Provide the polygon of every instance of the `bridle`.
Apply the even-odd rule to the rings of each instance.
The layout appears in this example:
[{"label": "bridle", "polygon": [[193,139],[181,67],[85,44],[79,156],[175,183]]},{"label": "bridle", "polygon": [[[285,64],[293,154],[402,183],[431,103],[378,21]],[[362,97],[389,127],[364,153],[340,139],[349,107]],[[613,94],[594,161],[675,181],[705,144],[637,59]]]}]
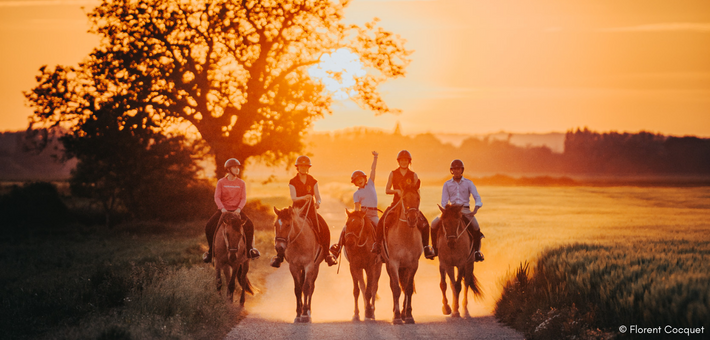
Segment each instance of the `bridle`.
[{"label": "bridle", "polygon": [[[363,247],[367,244],[368,237],[366,237],[363,241],[362,238],[363,234],[366,227],[366,223],[367,223],[364,215],[360,216],[361,224],[360,233],[356,235],[354,232],[346,232],[343,237],[344,239],[350,236],[356,237],[357,242],[356,242],[356,246],[359,247]],[[361,240],[362,240],[362,244],[357,244]]]},{"label": "bridle", "polygon": [[[447,232],[446,227],[445,225],[442,225],[443,233],[444,231],[444,236],[448,239],[452,239],[456,242],[461,236],[467,230],[468,226],[472,223],[473,219],[471,218],[468,223],[462,229],[461,227],[463,224],[463,220],[462,222],[461,218],[457,218],[458,224],[457,223],[457,228],[455,234],[455,238],[454,235],[449,236]],[[443,218],[442,220],[442,224],[444,224]]]},{"label": "bridle", "polygon": [[[401,205],[402,209],[402,213],[400,214],[399,221],[402,222],[406,222],[409,226],[409,221],[408,216],[412,213],[416,213],[420,210],[416,207],[413,207],[407,208],[404,203],[404,194],[403,192],[401,199],[400,197],[399,205]],[[404,216],[404,219],[401,217]],[[412,226],[410,225],[410,227],[414,227]],[[418,220],[418,215],[417,218]]]},{"label": "bridle", "polygon": [[[283,242],[287,244],[287,245],[294,240],[295,240],[301,235],[303,230],[306,226],[302,226],[294,237],[290,237],[294,229],[293,225],[295,224],[293,223],[295,212],[292,207],[291,213],[291,217],[289,225],[289,232],[286,238],[277,236],[274,238],[278,242]],[[277,223],[278,225],[276,234],[278,235],[280,230],[283,226],[281,217],[277,217]],[[311,201],[310,198],[306,204],[307,206],[306,215],[305,213],[306,219],[310,211]]]},{"label": "bridle", "polygon": [[[222,230],[222,234],[226,247],[229,252],[235,252],[239,251],[239,248],[232,248],[230,245],[225,226],[224,219],[224,215],[222,215],[219,220],[218,223],[218,230]],[[243,232],[243,223],[246,223],[246,221],[240,224],[239,223],[239,227]],[[242,232],[241,231],[242,238],[245,239],[246,235]],[[217,236],[216,232],[213,239],[213,245]],[[214,256],[213,259],[214,261]]]}]

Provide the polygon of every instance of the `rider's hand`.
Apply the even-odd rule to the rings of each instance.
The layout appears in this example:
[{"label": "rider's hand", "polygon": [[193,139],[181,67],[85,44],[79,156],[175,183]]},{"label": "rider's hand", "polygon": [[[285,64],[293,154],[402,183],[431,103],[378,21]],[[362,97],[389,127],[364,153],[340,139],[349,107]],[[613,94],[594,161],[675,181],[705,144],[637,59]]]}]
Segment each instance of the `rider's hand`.
[{"label": "rider's hand", "polygon": [[229,211],[225,208],[222,208],[221,211],[222,213],[226,213]]},{"label": "rider's hand", "polygon": [[241,211],[241,209],[237,208],[234,212],[235,215],[240,215]]},{"label": "rider's hand", "polygon": [[378,157],[379,153],[377,151],[373,151],[372,153],[374,157]]},{"label": "rider's hand", "polygon": [[320,205],[320,203],[318,202],[314,202],[315,204],[315,208],[318,209],[319,209]]},{"label": "rider's hand", "polygon": [[401,197],[402,197],[403,193],[403,191],[399,189],[394,189],[395,193]]}]

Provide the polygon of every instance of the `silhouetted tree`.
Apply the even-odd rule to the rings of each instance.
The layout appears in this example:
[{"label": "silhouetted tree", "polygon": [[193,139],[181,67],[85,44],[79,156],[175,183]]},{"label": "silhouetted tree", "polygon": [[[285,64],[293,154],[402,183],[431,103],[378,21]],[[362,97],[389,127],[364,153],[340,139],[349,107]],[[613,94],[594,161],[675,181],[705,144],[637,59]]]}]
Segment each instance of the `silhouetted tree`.
[{"label": "silhouetted tree", "polygon": [[[116,95],[126,96],[127,112],[118,120],[132,120],[135,113],[144,124],[165,127],[179,123],[191,123],[211,148],[217,165],[221,165],[228,157],[236,157],[243,161],[250,157],[259,156],[273,164],[301,150],[304,130],[316,119],[329,112],[333,94],[326,91],[321,81],[309,75],[308,68],[318,63],[321,55],[345,48],[359,55],[360,60],[370,73],[356,77],[356,85],[350,89],[351,97],[362,106],[378,113],[392,112],[377,92],[378,85],[386,79],[402,76],[409,61],[401,38],[376,26],[376,20],[362,27],[342,24],[343,10],[350,1],[311,0],[249,1],[223,0],[105,0],[89,14],[94,32],[102,36],[101,45],[73,72],[65,72],[67,68],[41,69],[37,87],[26,95],[36,110],[32,125],[46,127],[74,121],[94,112],[91,108]],[[342,73],[332,73],[333,79],[341,79]],[[69,73],[75,73],[78,78],[68,78]],[[218,175],[223,172],[222,166],[217,167]]]}]

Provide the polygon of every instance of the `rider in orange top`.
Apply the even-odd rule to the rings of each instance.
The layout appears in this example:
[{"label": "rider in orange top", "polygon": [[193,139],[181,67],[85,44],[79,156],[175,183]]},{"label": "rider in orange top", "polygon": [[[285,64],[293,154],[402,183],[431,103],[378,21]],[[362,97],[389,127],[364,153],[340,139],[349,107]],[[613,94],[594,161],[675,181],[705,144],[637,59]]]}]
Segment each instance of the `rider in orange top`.
[{"label": "rider in orange top", "polygon": [[[412,184],[418,182],[418,177],[415,172],[411,171],[409,168],[412,158],[410,151],[402,150],[398,154],[397,159],[399,167],[390,173],[386,187],[386,194],[394,194],[393,203],[386,209],[379,221],[376,232],[376,240],[373,246],[372,253],[381,253],[381,244],[384,237],[384,226],[385,222],[388,218],[388,213],[394,206],[398,204],[401,198],[402,192],[401,188],[407,184]],[[418,227],[422,234],[422,241],[425,257],[428,259],[433,259],[435,255],[429,243],[429,223],[420,211],[420,222]]]},{"label": "rider in orange top", "polygon": [[[337,264],[337,260],[328,250],[328,245],[330,241],[330,234],[328,225],[320,214],[317,214],[316,209],[320,208],[321,198],[318,188],[317,180],[307,173],[312,165],[309,157],[305,156],[299,156],[295,164],[298,174],[290,180],[289,184],[290,194],[294,207],[299,208],[307,204],[313,204],[314,209],[310,209],[307,217],[316,229],[321,247],[324,254],[326,254],[325,259],[326,263],[330,266]],[[271,267],[279,268],[284,259],[277,254],[271,261]]]}]

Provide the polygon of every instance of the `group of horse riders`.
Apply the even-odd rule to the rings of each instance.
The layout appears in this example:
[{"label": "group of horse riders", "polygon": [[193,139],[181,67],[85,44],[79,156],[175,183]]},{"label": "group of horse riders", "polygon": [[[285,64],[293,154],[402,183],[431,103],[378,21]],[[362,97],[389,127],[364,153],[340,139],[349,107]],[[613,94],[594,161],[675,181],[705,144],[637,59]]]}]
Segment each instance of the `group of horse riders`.
[{"label": "group of horse riders", "polygon": [[[390,172],[386,187],[386,194],[394,196],[392,204],[382,213],[382,219],[378,218],[377,197],[374,185],[378,153],[373,151],[373,160],[369,177],[361,170],[354,171],[351,176],[351,182],[358,188],[353,197],[356,211],[365,211],[367,219],[376,227],[375,240],[371,252],[380,254],[385,231],[385,224],[390,225],[389,219],[397,217],[388,214],[400,201],[403,187],[417,182],[419,176],[409,168],[413,158],[408,150],[401,150],[397,156],[398,168]],[[208,263],[212,260],[213,240],[216,229],[223,214],[228,213],[239,215],[243,223],[248,258],[257,259],[261,253],[253,247],[254,231],[253,222],[241,211],[246,203],[246,184],[239,176],[241,163],[236,159],[232,158],[225,162],[226,175],[217,182],[214,199],[218,209],[211,217],[204,228],[210,249],[202,255],[204,262]],[[321,200],[317,180],[309,174],[311,159],[306,156],[299,156],[295,163],[298,173],[289,182],[290,195],[294,207],[299,208],[311,203],[315,209],[308,209],[306,215],[316,230],[322,250],[326,254],[325,261],[330,266],[337,264],[337,258],[343,245],[344,227],[338,243],[328,247],[330,232],[326,221],[315,211],[320,208]],[[444,183],[442,191],[441,206],[460,204],[467,229],[473,240],[474,262],[484,261],[483,255],[480,251],[482,235],[475,215],[482,205],[480,196],[472,181],[463,177],[464,165],[460,159],[454,159],[450,165],[451,179]],[[430,227],[425,217],[420,213],[420,222],[418,226],[422,236],[422,244],[425,257],[432,260],[437,256],[438,252],[436,240],[440,222],[439,216],[433,220]],[[279,268],[284,259],[282,255],[276,255],[271,260],[271,267]],[[474,210],[470,210],[470,196],[475,200]],[[429,244],[430,230],[433,248]]]}]

